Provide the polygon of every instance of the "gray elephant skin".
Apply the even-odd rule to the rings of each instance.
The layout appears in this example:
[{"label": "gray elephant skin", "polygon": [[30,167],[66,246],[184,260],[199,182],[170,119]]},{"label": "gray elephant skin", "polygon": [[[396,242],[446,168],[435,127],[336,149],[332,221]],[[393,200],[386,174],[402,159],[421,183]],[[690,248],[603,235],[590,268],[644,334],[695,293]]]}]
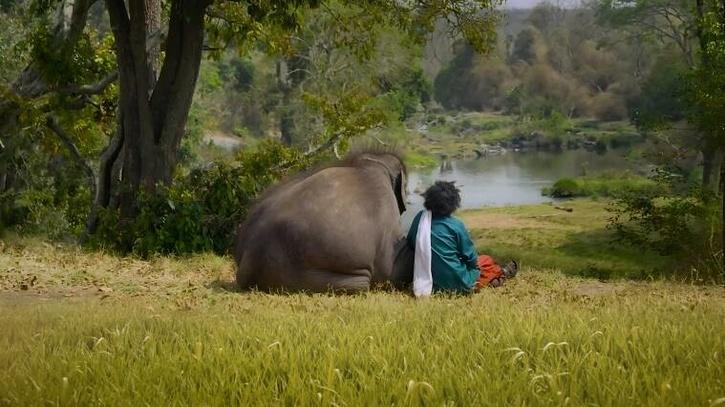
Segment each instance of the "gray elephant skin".
[{"label": "gray elephant skin", "polygon": [[237,268],[237,282],[240,288],[255,288],[268,291],[304,291],[315,292],[338,291],[351,292],[367,290],[374,284],[389,281],[399,288],[412,280],[412,254],[405,243],[400,224],[400,215],[405,210],[406,188],[406,169],[398,154],[366,152],[353,155],[338,163],[297,176],[278,185],[267,191],[254,206],[238,230],[234,251]]}]

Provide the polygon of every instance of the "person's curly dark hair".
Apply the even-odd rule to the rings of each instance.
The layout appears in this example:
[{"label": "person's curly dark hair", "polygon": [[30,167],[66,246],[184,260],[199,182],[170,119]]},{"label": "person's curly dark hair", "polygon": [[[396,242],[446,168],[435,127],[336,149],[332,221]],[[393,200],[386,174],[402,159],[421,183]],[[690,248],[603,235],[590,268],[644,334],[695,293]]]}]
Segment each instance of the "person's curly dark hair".
[{"label": "person's curly dark hair", "polygon": [[426,209],[431,211],[434,217],[440,217],[447,216],[451,214],[460,207],[461,199],[460,194],[460,190],[455,186],[455,182],[437,181],[423,193],[424,200],[424,206]]}]

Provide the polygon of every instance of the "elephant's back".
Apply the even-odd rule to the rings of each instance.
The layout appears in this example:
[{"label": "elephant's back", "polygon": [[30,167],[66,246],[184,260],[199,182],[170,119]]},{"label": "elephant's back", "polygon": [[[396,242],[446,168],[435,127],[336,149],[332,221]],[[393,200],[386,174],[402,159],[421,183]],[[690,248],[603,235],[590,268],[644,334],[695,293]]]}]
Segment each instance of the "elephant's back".
[{"label": "elephant's back", "polygon": [[[352,242],[349,240],[356,240],[355,236],[372,236],[379,227],[380,214],[385,212],[381,205],[388,199],[391,205],[395,204],[392,188],[388,191],[377,191],[379,180],[370,174],[357,168],[333,167],[321,171],[290,187],[271,200],[266,210],[270,219],[269,227],[275,229],[277,234],[288,241],[283,243],[296,243],[295,247],[307,246],[311,243],[320,245],[319,251],[344,252]],[[384,197],[379,196],[381,192],[386,193]]]},{"label": "elephant's back", "polygon": [[276,212],[283,216],[295,217],[304,216],[314,216],[320,219],[369,215],[375,204],[380,204],[381,194],[390,199],[394,199],[392,188],[380,191],[380,178],[376,174],[362,169],[350,167],[331,167],[316,173],[284,190],[270,203],[275,206]]},{"label": "elephant's back", "polygon": [[323,270],[372,269],[381,229],[391,225],[381,225],[385,217],[395,218],[398,212],[387,214],[396,210],[395,197],[389,181],[373,172],[351,167],[330,167],[292,184],[283,185],[261,200],[249,215],[246,230],[239,231],[247,235],[238,251],[249,253],[244,262],[238,255],[239,272],[257,273],[259,279],[273,285],[277,283],[284,285],[286,280],[295,280],[295,276],[289,274],[311,269]]}]

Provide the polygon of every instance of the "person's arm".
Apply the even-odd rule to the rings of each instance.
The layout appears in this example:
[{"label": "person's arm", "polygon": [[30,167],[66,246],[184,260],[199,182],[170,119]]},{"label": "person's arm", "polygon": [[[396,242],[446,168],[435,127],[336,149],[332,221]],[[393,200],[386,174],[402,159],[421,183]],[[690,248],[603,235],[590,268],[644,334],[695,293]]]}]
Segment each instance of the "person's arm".
[{"label": "person's arm", "polygon": [[461,259],[465,265],[466,264],[469,269],[478,269],[477,261],[478,259],[478,255],[473,242],[464,224],[460,221],[459,226],[458,235],[459,253],[461,253]]},{"label": "person's arm", "polygon": [[409,247],[414,250],[416,242],[417,231],[419,223],[422,214],[421,210],[414,218],[407,235],[407,243]]}]

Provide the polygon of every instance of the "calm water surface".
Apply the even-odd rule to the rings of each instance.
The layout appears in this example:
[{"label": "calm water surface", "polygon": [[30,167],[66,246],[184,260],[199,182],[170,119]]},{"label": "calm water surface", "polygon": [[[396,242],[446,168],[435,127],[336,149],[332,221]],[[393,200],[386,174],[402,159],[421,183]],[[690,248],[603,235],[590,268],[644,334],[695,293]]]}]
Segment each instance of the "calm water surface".
[{"label": "calm water surface", "polygon": [[541,195],[542,188],[550,186],[560,178],[600,174],[606,171],[617,169],[633,169],[635,165],[626,158],[626,150],[610,150],[603,154],[582,150],[571,150],[557,153],[540,151],[534,152],[508,152],[502,155],[478,159],[453,161],[450,170],[443,172],[440,168],[429,171],[416,171],[408,174],[408,210],[403,214],[402,225],[407,229],[415,215],[422,207],[423,200],[420,194],[436,180],[455,181],[462,194],[462,208],[476,208],[484,206],[499,206],[529,204],[548,202],[553,199]]}]

